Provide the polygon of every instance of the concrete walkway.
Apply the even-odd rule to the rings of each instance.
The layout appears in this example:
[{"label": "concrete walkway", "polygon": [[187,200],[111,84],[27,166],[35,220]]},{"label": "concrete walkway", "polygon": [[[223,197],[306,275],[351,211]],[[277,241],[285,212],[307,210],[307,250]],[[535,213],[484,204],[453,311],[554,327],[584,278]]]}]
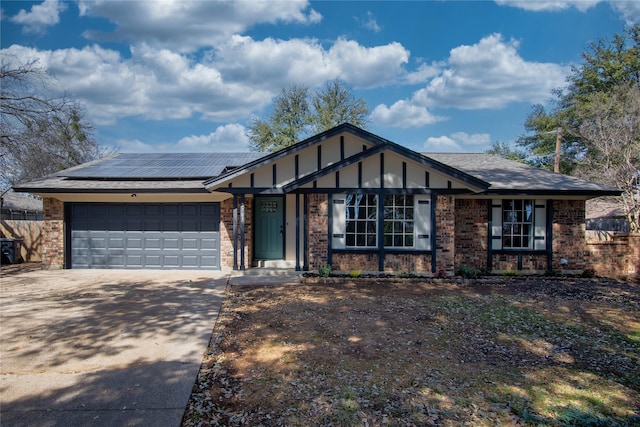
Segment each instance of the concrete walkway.
[{"label": "concrete walkway", "polygon": [[38,271],[0,276],[0,426],[179,426],[218,313],[229,273],[192,271],[70,270]]},{"label": "concrete walkway", "polygon": [[240,270],[232,271],[229,275],[229,285],[234,286],[267,285],[300,284],[300,272],[293,269],[263,268],[252,268],[241,271]]}]

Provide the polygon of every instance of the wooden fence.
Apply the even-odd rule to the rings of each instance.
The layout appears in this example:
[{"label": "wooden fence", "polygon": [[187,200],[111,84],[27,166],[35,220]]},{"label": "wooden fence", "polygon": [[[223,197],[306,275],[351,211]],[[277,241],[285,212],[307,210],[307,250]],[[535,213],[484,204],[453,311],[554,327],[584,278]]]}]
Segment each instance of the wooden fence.
[{"label": "wooden fence", "polygon": [[41,262],[42,246],[42,221],[7,220],[0,220],[0,233],[2,237],[20,239],[20,250],[22,258],[25,262]]}]

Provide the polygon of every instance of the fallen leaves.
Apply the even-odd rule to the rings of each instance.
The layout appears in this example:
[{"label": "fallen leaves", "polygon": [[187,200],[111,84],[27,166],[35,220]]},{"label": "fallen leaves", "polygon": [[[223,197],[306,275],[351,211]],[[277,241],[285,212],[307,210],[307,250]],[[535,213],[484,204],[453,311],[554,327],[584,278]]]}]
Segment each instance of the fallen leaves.
[{"label": "fallen leaves", "polygon": [[[583,419],[625,425],[640,421],[640,354],[636,337],[640,335],[640,299],[637,286],[588,280],[513,279],[490,282],[484,280],[466,284],[421,282],[300,285],[296,287],[260,286],[229,289],[183,421],[183,425],[341,426],[482,425],[572,424]],[[624,321],[613,314],[624,313]]]}]

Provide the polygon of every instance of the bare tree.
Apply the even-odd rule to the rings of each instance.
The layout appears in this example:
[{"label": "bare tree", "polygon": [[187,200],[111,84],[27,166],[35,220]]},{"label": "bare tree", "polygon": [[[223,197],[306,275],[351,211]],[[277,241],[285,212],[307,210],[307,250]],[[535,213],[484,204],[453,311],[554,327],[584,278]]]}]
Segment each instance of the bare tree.
[{"label": "bare tree", "polygon": [[622,202],[632,230],[640,232],[640,92],[636,84],[623,84],[613,88],[607,94],[599,92],[588,95],[577,110],[579,126],[577,132],[586,144],[588,154],[578,168],[578,174],[584,177],[614,186],[623,190]]},{"label": "bare tree", "polygon": [[56,81],[34,60],[23,60],[2,53],[0,67],[0,187],[5,188],[20,181],[31,180],[107,155],[111,151],[99,145],[93,136],[93,127],[86,118],[81,106],[64,95],[53,95],[51,88],[56,86]]}]

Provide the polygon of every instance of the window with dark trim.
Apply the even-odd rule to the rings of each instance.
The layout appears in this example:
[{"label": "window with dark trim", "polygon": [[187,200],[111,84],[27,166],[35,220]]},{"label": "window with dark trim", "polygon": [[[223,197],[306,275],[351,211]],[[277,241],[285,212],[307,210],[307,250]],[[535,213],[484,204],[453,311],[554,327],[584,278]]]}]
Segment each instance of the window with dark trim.
[{"label": "window with dark trim", "polygon": [[377,246],[377,195],[369,194],[348,194],[346,198],[346,246],[351,247],[364,248]]},{"label": "window with dark trim", "polygon": [[[386,248],[393,250],[424,251],[431,249],[431,196],[424,194],[388,194],[384,195],[351,193],[352,194],[334,194],[332,201],[331,243],[334,249],[376,250],[381,243]],[[382,230],[382,235],[378,235],[378,230]]]},{"label": "window with dark trim", "polygon": [[514,200],[503,200],[502,207],[502,248],[507,249],[533,249],[534,214],[534,200],[524,200],[516,199]]},{"label": "window with dark trim", "polygon": [[384,246],[398,248],[414,248],[414,195],[409,195],[393,194],[384,196]]}]

